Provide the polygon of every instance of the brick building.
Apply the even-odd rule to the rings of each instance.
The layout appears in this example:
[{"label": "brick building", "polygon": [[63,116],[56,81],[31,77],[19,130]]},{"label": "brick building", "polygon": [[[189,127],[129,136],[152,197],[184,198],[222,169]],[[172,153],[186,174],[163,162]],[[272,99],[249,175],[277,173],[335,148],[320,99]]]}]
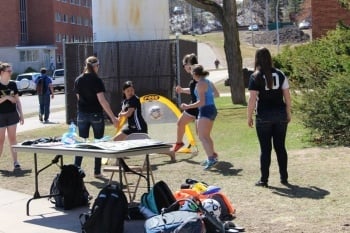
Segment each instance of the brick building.
[{"label": "brick building", "polygon": [[330,30],[335,29],[337,24],[340,20],[345,23],[350,25],[350,11],[342,8],[337,0],[312,0],[311,6],[312,10],[312,35],[313,39],[316,39],[326,35],[327,31]]},{"label": "brick building", "polygon": [[12,63],[15,73],[22,73],[29,67],[38,70],[42,67],[46,67],[52,70],[57,67],[63,67],[63,41],[70,42],[92,42],[92,19],[91,0],[18,0],[14,1],[0,0],[0,4],[7,7],[0,7],[0,13],[1,17],[0,24],[1,29],[0,38],[0,60]]}]

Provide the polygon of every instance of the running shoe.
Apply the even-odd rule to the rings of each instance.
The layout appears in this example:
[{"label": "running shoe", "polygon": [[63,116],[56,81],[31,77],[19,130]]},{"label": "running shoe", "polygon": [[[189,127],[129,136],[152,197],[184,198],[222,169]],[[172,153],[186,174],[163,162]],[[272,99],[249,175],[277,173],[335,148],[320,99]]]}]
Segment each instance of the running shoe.
[{"label": "running shoe", "polygon": [[173,147],[172,151],[176,152],[181,148],[185,145],[184,144],[183,142],[177,142]]},{"label": "running shoe", "polygon": [[[218,160],[218,155],[215,151],[212,157],[214,159]],[[208,161],[208,159],[204,161],[200,164],[203,166],[206,166]]]},{"label": "running shoe", "polygon": [[15,162],[14,165],[14,170],[18,170],[22,168],[21,167],[19,163],[17,162]]},{"label": "running shoe", "polygon": [[212,167],[216,165],[218,163],[218,159],[216,158],[212,159],[208,159],[206,164],[204,168],[204,170],[208,170]]}]

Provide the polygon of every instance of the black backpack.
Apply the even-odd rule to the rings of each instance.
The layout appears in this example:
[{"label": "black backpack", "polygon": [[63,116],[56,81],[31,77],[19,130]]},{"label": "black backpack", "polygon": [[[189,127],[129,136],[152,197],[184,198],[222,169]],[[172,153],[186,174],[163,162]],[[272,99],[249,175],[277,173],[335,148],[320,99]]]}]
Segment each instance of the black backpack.
[{"label": "black backpack", "polygon": [[124,222],[128,217],[128,204],[127,199],[124,193],[118,185],[108,185],[102,189],[95,200],[90,213],[84,213],[79,216],[82,228],[83,233],[124,233]]},{"label": "black backpack", "polygon": [[43,75],[39,77],[38,76],[38,81],[36,87],[36,91],[38,95],[42,95],[46,93],[47,89],[46,80],[47,77]]},{"label": "black backpack", "polygon": [[156,214],[160,214],[163,208],[167,208],[171,205],[176,202],[175,196],[174,196],[169,187],[164,181],[160,181],[156,183],[155,183],[149,193],[144,193],[141,197],[141,206],[143,206],[150,210],[154,213]]},{"label": "black backpack", "polygon": [[74,165],[63,165],[61,168],[61,173],[57,174],[52,183],[50,190],[50,195],[52,195],[52,198],[50,198],[50,201],[55,204],[56,207],[60,208],[64,208],[65,210],[69,210],[75,208],[75,207],[86,206],[89,204],[90,196],[85,186],[83,179],[85,177],[85,173],[80,169]]}]

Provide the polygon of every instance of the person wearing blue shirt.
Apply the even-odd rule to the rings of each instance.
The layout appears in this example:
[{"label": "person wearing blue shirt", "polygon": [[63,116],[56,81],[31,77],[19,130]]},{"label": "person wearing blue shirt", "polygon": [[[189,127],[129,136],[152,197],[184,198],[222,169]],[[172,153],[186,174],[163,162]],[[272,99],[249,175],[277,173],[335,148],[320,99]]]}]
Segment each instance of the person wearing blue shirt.
[{"label": "person wearing blue shirt", "polygon": [[210,135],[213,127],[214,121],[217,115],[217,110],[214,101],[214,97],[219,97],[219,93],[216,88],[214,84],[206,78],[209,74],[209,72],[205,70],[202,65],[197,64],[192,66],[192,75],[197,84],[195,88],[195,94],[197,98],[197,101],[191,104],[182,103],[181,106],[183,110],[195,108],[198,108],[199,112],[198,116],[197,125],[198,136],[206,153],[207,159],[201,164],[204,166],[204,170],[207,170],[217,164],[218,160],[218,156],[214,149],[214,144],[212,139]]},{"label": "person wearing blue shirt", "polygon": [[54,92],[51,78],[46,75],[47,70],[45,69],[47,68],[41,68],[40,73],[42,74],[35,81],[36,85],[41,85],[41,87],[40,92],[36,93],[38,94],[39,106],[39,120],[44,123],[48,123],[49,122],[50,108],[50,95],[53,100],[54,96]]}]

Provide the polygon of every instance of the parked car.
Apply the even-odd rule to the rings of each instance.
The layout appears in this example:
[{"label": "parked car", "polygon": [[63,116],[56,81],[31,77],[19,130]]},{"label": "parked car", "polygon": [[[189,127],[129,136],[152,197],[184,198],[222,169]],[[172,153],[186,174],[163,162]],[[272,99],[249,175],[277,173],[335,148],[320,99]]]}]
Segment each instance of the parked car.
[{"label": "parked car", "polygon": [[251,31],[258,31],[259,30],[259,26],[256,24],[251,24],[253,25],[249,25],[248,30]]},{"label": "parked car", "polygon": [[16,79],[16,81],[15,79],[17,87],[20,96],[24,93],[30,93],[33,95],[37,94],[36,93],[36,87],[35,80],[42,74],[35,72],[31,73],[27,73],[19,74]]},{"label": "parked car", "polygon": [[308,21],[304,20],[300,22],[298,26],[300,30],[307,29],[311,28],[311,23]]},{"label": "parked car", "polygon": [[54,70],[52,78],[52,83],[54,90],[58,90],[59,91],[64,90],[64,73],[65,75],[64,69],[57,69],[55,70]]}]

